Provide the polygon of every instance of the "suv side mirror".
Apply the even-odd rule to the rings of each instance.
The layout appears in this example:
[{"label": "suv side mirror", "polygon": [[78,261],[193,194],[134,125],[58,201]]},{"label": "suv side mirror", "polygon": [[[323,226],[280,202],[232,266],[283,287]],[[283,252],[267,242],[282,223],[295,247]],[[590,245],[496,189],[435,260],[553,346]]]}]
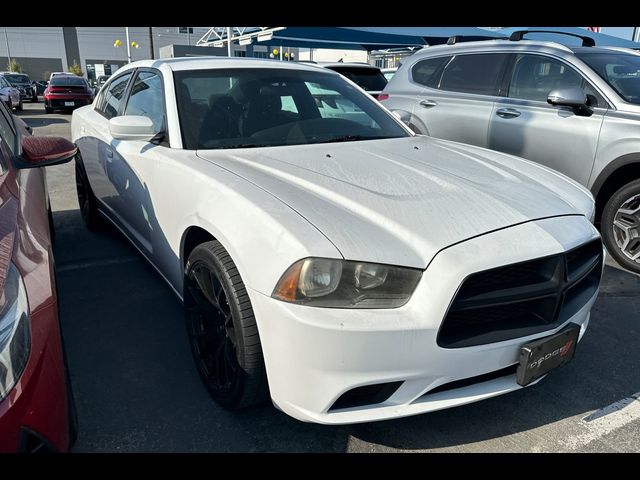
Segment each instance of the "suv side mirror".
[{"label": "suv side mirror", "polygon": [[588,105],[588,101],[587,96],[581,88],[575,87],[568,88],[564,88],[552,90],[548,95],[547,99],[547,103],[556,106],[563,106],[572,108],[577,114],[587,116],[592,114],[592,111]]}]

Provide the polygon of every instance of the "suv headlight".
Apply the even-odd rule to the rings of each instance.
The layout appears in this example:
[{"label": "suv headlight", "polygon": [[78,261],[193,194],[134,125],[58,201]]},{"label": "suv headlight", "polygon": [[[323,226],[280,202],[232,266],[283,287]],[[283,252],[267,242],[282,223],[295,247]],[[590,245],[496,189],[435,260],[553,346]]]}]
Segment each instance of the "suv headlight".
[{"label": "suv headlight", "polygon": [[274,289],[272,297],[283,301],[319,307],[346,308],[392,308],[399,307],[407,303],[421,278],[422,270],[388,265],[323,258],[307,258],[294,263],[283,275]]},{"label": "suv headlight", "polygon": [[31,346],[30,321],[27,296],[22,278],[16,267],[11,263],[9,267],[5,284],[0,296],[0,400],[4,399],[15,385],[23,372],[28,360]]}]

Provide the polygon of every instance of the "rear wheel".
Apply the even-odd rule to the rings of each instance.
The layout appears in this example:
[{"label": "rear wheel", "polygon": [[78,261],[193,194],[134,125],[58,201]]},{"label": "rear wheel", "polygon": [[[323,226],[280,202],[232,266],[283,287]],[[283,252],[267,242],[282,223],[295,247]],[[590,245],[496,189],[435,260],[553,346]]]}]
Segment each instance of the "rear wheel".
[{"label": "rear wheel", "polygon": [[23,109],[23,105],[22,100],[21,98],[16,108],[16,111],[22,111]]},{"label": "rear wheel", "polygon": [[603,211],[601,219],[601,231],[603,239],[608,251],[620,265],[636,273],[640,273],[640,180],[635,180],[622,187],[608,201]]},{"label": "rear wheel", "polygon": [[53,112],[53,108],[50,107],[45,104],[45,111],[48,115],[49,114]]},{"label": "rear wheel", "polygon": [[188,334],[193,354],[200,374],[212,397],[225,408],[238,409],[259,404],[268,398],[267,380],[259,335],[251,303],[241,277],[232,259],[219,242],[211,241],[197,246],[190,255],[187,265],[185,296],[185,311]]},{"label": "rear wheel", "polygon": [[82,218],[87,228],[92,231],[96,232],[101,230],[104,226],[104,221],[99,212],[97,206],[97,201],[92,191],[82,160],[80,153],[75,156],[75,170],[77,195]]}]

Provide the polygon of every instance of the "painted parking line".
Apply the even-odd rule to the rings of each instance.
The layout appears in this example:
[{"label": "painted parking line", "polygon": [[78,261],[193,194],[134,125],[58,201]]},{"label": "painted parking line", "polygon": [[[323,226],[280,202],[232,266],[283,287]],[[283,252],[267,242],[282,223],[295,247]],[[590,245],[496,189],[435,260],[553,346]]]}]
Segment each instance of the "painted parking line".
[{"label": "painted parking line", "polygon": [[113,259],[107,259],[83,262],[77,262],[66,264],[56,265],[56,272],[61,273],[90,268],[96,268],[115,265],[141,261],[141,257],[132,256],[130,257],[124,257]]},{"label": "painted parking line", "polygon": [[579,421],[585,432],[566,438],[565,443],[569,450],[577,450],[636,420],[640,419],[640,392],[631,396],[611,404],[584,417]]}]

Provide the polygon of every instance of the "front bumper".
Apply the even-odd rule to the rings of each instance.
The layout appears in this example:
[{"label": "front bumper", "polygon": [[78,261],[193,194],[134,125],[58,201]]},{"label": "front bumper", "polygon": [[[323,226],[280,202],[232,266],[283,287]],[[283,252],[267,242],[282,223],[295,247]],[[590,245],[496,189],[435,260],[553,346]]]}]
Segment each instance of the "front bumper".
[{"label": "front bumper", "polygon": [[[315,308],[281,302],[254,290],[249,290],[260,333],[272,399],[277,408],[300,420],[328,424],[354,423],[393,418],[433,411],[473,402],[522,388],[517,384],[514,373],[470,385],[429,394],[431,390],[448,383],[498,371],[517,364],[521,344],[556,333],[570,322],[581,325],[580,339],[586,330],[596,293],[568,320],[556,328],[534,335],[496,343],[453,349],[439,347],[436,342],[438,330],[457,289],[469,274],[500,266],[564,252],[598,237],[596,229],[583,216],[568,216],[529,222],[477,237],[442,250],[430,263],[410,301],[399,309],[373,310]],[[376,404],[331,410],[333,403],[346,392],[361,386],[401,381],[401,386],[386,400]]]},{"label": "front bumper", "polygon": [[[68,438],[67,395],[61,340],[57,312],[57,304],[53,303],[31,314],[32,334],[32,345],[30,357],[25,370],[17,384],[0,404],[0,452],[20,452],[26,444],[33,446],[37,439],[42,439],[46,450],[67,451],[69,442]],[[26,437],[32,437],[29,441],[25,442]]]}]

